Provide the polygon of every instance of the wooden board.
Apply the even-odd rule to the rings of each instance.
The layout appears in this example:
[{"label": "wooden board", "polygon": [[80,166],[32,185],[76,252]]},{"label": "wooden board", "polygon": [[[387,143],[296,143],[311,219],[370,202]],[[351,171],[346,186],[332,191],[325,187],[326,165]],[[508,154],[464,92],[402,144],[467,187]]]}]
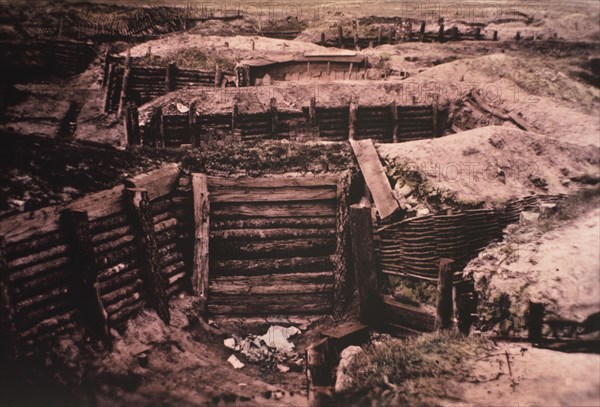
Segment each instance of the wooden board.
[{"label": "wooden board", "polygon": [[321,257],[295,257],[280,259],[252,259],[215,261],[211,266],[211,271],[216,274],[221,275],[252,275],[293,272],[296,273],[308,273],[324,271],[331,271],[333,268],[333,264],[329,256]]},{"label": "wooden board", "polygon": [[292,186],[290,187],[279,187],[275,188],[271,187],[244,187],[227,189],[223,188],[213,188],[211,191],[211,202],[254,202],[299,201],[320,200],[335,199],[336,195],[334,188],[325,186],[323,187],[298,187]]},{"label": "wooden board", "polygon": [[429,312],[421,308],[405,304],[400,303],[394,300],[391,296],[385,295],[383,297],[385,321],[391,324],[396,325],[423,332],[429,332],[434,330],[435,322],[435,316],[433,312]]},{"label": "wooden board", "polygon": [[324,186],[326,185],[335,186],[340,175],[333,173],[331,174],[326,174],[299,176],[293,176],[275,175],[271,177],[251,178],[236,178],[207,177],[209,190],[212,192],[213,188],[218,187],[232,187],[237,188],[258,187],[267,188],[290,187],[299,187]]},{"label": "wooden board", "polygon": [[141,174],[125,181],[126,186],[134,188],[143,188],[147,190],[149,198],[152,201],[168,194],[173,190],[174,186],[177,182],[180,174],[180,170],[178,164],[169,164],[159,169],[146,174]]},{"label": "wooden board", "polygon": [[300,295],[287,295],[283,294],[275,295],[216,295],[212,296],[208,305],[208,310],[210,314],[225,315],[250,315],[254,316],[267,315],[290,314],[324,314],[332,312],[332,293],[309,293]]},{"label": "wooden board", "polygon": [[209,195],[207,185],[207,177],[203,174],[194,173],[192,176],[192,182],[195,228],[193,268],[192,286],[196,294],[200,297],[202,301],[206,302],[208,293],[209,263],[209,215],[210,211],[209,202]]},{"label": "wooden board", "polygon": [[366,183],[372,195],[377,209],[382,219],[387,218],[396,212],[399,208],[398,204],[393,195],[392,190],[377,152],[371,139],[366,140],[350,140],[351,145],[358,162]]},{"label": "wooden board", "polygon": [[293,217],[320,217],[335,216],[335,200],[328,200],[326,201],[292,202],[291,203],[285,202],[275,204],[267,203],[248,204],[226,203],[215,203],[211,211],[211,215],[220,220],[227,219],[254,218]]},{"label": "wooden board", "polygon": [[329,272],[322,272],[320,273],[307,273],[275,274],[252,276],[221,276],[212,278],[209,287],[211,293],[228,294],[300,294],[311,293],[332,292],[333,288],[333,273]]}]

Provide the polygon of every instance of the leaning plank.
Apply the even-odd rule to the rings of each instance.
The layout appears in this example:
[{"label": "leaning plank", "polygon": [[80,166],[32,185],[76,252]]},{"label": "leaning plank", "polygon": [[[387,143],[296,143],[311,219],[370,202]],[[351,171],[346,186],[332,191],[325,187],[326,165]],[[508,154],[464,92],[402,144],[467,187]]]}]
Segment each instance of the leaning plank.
[{"label": "leaning plank", "polygon": [[0,230],[5,235],[6,243],[8,244],[22,241],[34,236],[40,235],[55,231],[59,229],[59,221],[61,208],[56,206],[46,208],[13,216],[0,221]]},{"label": "leaning plank", "polygon": [[301,294],[327,292],[332,292],[333,288],[333,274],[330,272],[322,272],[320,273],[306,273],[276,274],[252,276],[221,276],[212,278],[210,282],[210,292],[222,294]]},{"label": "leaning plank", "polygon": [[178,164],[169,164],[159,169],[146,174],[141,174],[125,181],[125,186],[132,188],[142,188],[147,190],[150,201],[152,201],[168,194],[173,190],[178,180],[180,174],[180,170]]},{"label": "leaning plank", "polygon": [[144,284],[149,297],[151,306],[155,309],[161,319],[168,324],[170,320],[169,308],[161,271],[161,264],[152,219],[150,212],[149,196],[147,191],[143,189],[126,189],[126,205],[136,232],[137,249],[141,256],[141,263],[142,267]]},{"label": "leaning plank", "polygon": [[201,312],[205,312],[208,292],[209,266],[209,228],[210,220],[209,218],[210,208],[207,178],[205,174],[192,173],[192,185],[195,226],[194,253],[193,263],[192,286],[196,295],[200,296],[201,304]]},{"label": "leaning plank", "polygon": [[371,139],[365,140],[350,140],[355,155],[368,187],[371,192],[378,211],[382,219],[387,218],[396,212],[399,208],[398,204],[393,195],[392,190],[377,152]]}]

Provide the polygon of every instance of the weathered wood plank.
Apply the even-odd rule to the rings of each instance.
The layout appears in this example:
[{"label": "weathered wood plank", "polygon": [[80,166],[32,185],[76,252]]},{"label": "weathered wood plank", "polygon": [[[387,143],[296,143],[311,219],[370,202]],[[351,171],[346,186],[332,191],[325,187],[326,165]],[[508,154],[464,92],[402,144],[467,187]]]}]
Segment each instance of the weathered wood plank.
[{"label": "weathered wood plank", "polygon": [[332,228],[309,228],[305,229],[295,228],[274,228],[272,229],[230,229],[214,231],[210,231],[210,237],[219,240],[237,240],[276,239],[306,238],[309,237],[330,237],[335,236],[336,231]]},{"label": "weathered wood plank", "polygon": [[75,201],[66,208],[68,209],[82,211],[87,211],[88,215],[90,221],[108,216],[122,211],[123,207],[122,203],[124,187],[120,185],[113,188],[88,195],[80,199]]},{"label": "weathered wood plank", "polygon": [[201,312],[205,313],[208,296],[209,274],[209,236],[210,214],[210,207],[207,176],[203,174],[193,173],[192,178],[193,204],[194,209],[195,231],[192,282],[192,286],[195,293],[200,297],[201,303]]},{"label": "weathered wood plank", "polygon": [[247,204],[229,203],[214,203],[211,215],[220,220],[226,219],[253,218],[293,217],[322,217],[335,216],[335,200],[327,201],[289,202],[284,202],[272,204],[266,203]]},{"label": "weathered wood plank", "polygon": [[167,324],[170,322],[170,315],[166,293],[161,272],[161,262],[158,250],[150,208],[149,194],[147,190],[136,188],[128,188],[126,191],[126,204],[132,223],[133,227],[136,232],[136,242],[138,250],[141,256],[142,275],[151,306],[155,309],[160,318]]},{"label": "weathered wood plank", "polygon": [[57,231],[59,227],[60,212],[62,208],[54,206],[9,217],[0,221],[0,230],[4,235],[7,243],[13,243],[28,239],[34,236],[42,235],[51,232]]},{"label": "weathered wood plank", "polygon": [[209,288],[211,293],[226,294],[298,294],[328,292],[332,292],[333,288],[333,273],[329,272],[323,272],[319,273],[307,273],[277,274],[250,276],[224,276],[214,277],[211,279]]},{"label": "weathered wood plank", "polygon": [[382,165],[378,154],[371,140],[351,140],[350,142],[368,187],[373,197],[377,209],[382,219],[387,218],[395,213],[399,208],[398,204],[393,195],[392,190]]},{"label": "weathered wood plank", "polygon": [[248,275],[267,274],[292,272],[299,273],[311,273],[325,271],[330,271],[334,268],[330,256],[323,256],[321,257],[295,257],[279,259],[269,258],[271,259],[253,259],[231,260],[219,260],[211,263],[211,271],[216,275]]},{"label": "weathered wood plank", "polygon": [[393,324],[398,325],[423,332],[432,332],[435,327],[435,317],[434,313],[421,308],[397,302],[390,295],[383,295],[383,301],[384,309],[383,313],[386,322]]},{"label": "weathered wood plank", "polygon": [[232,189],[218,188],[211,189],[211,202],[253,202],[302,201],[319,200],[336,199],[335,188],[325,186],[323,187],[269,187],[263,188],[255,187],[251,188],[245,187]]},{"label": "weathered wood plank", "polygon": [[169,164],[159,169],[146,174],[141,174],[132,178],[127,179],[125,182],[126,187],[133,188],[142,188],[147,190],[149,199],[151,201],[167,195],[173,191],[176,186],[180,173],[179,165],[174,163],[173,164]]},{"label": "weathered wood plank", "polygon": [[331,313],[332,309],[332,293],[308,293],[310,294],[296,295],[215,295],[211,296],[208,306],[208,312],[217,315],[250,315],[255,316],[285,314],[322,314]]},{"label": "weathered wood plank", "polygon": [[329,238],[313,238],[286,240],[280,240],[263,242],[257,241],[243,241],[233,242],[212,240],[210,244],[210,249],[213,254],[219,258],[226,259],[249,259],[253,258],[284,257],[305,257],[324,256],[333,254],[336,244],[335,237]]},{"label": "weathered wood plank", "polygon": [[214,187],[234,187],[238,188],[259,187],[266,188],[289,187],[299,187],[326,186],[324,185],[336,186],[339,174],[332,173],[330,174],[324,174],[300,176],[296,176],[274,175],[270,177],[250,178],[226,178],[207,176],[209,190],[212,192]]},{"label": "weathered wood plank", "polygon": [[210,225],[211,230],[232,229],[257,229],[280,228],[329,228],[336,227],[336,217],[300,217],[296,218],[288,217],[283,217],[281,218],[263,218],[215,221],[213,218]]}]

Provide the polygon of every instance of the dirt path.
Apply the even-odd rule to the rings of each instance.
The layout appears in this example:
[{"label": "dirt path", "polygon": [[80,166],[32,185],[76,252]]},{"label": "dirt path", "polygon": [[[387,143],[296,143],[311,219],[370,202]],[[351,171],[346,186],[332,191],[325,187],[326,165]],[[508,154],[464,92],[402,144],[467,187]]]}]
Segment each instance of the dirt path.
[{"label": "dirt path", "polygon": [[[600,406],[600,354],[565,353],[532,347],[528,344],[516,343],[509,344],[500,344],[491,355],[482,355],[473,367],[475,380],[460,385],[464,393],[461,402],[447,402],[441,404],[448,407],[503,406],[551,407],[556,406]],[[507,353],[511,364],[507,362]]]}]

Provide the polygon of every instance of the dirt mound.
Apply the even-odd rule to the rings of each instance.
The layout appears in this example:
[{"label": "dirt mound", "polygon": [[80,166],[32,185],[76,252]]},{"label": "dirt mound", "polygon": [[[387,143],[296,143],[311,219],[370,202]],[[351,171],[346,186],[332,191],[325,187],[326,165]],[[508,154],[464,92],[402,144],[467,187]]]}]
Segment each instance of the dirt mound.
[{"label": "dirt mound", "polygon": [[465,268],[463,275],[474,278],[479,297],[479,316],[482,329],[495,329],[503,334],[521,332],[526,328],[525,317],[529,300],[545,304],[547,316],[581,322],[591,315],[600,311],[600,282],[598,278],[600,267],[600,209],[596,206],[580,209],[583,213],[572,221],[555,224],[548,220],[524,226],[512,225],[507,228],[502,242],[492,244]]},{"label": "dirt mound", "polygon": [[396,144],[379,144],[377,148],[381,157],[389,164],[402,167],[409,173],[417,172],[425,183],[429,184],[433,190],[449,192],[457,202],[470,203],[485,202],[490,205],[501,203],[511,198],[537,194],[551,194],[570,193],[578,188],[571,179],[586,174],[598,175],[598,164],[600,160],[600,150],[593,147],[588,148],[549,139],[541,135],[506,127],[489,126],[439,138]]}]

